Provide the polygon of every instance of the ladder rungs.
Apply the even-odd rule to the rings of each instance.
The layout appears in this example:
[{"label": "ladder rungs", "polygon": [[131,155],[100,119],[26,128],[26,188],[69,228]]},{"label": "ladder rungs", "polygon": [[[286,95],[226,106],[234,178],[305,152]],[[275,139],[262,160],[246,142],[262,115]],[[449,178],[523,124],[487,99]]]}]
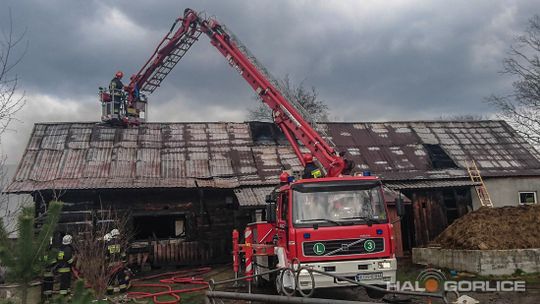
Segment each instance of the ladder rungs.
[{"label": "ladder rungs", "polygon": [[475,161],[473,160],[470,164],[467,160],[466,163],[467,167],[467,171],[472,182],[481,184],[475,186],[476,192],[482,206],[493,207],[489,194],[480,173]]}]

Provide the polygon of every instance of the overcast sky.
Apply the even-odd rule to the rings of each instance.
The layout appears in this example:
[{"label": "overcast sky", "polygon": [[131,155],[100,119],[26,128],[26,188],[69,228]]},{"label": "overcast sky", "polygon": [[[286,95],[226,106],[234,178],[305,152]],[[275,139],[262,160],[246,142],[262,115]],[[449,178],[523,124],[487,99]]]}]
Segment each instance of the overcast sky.
[{"label": "overcast sky", "polygon": [[[403,0],[399,1],[362,0],[316,1],[259,1],[103,0],[85,1],[63,0],[0,0],[0,27],[6,29],[9,7],[12,12],[16,32],[27,29],[28,51],[16,71],[21,79],[20,86],[26,95],[27,104],[2,140],[2,149],[11,164],[18,162],[28,139],[33,123],[56,121],[97,121],[101,115],[96,93],[99,86],[107,86],[115,71],[121,68],[127,76],[135,73],[148,58],[158,42],[186,7],[214,15],[240,38],[272,73],[280,78],[287,73],[295,83],[304,80],[307,85],[317,87],[321,97],[330,107],[332,119],[344,121],[372,121],[434,119],[442,115],[469,114],[491,115],[493,111],[481,100],[491,94],[503,94],[509,92],[512,79],[500,74],[501,62],[514,38],[526,28],[528,19],[539,12],[538,0],[510,1],[497,0],[467,1]],[[149,115],[151,121],[242,121],[246,119],[246,109],[256,104],[252,91],[211,45],[206,37],[201,38],[151,97]]]}]

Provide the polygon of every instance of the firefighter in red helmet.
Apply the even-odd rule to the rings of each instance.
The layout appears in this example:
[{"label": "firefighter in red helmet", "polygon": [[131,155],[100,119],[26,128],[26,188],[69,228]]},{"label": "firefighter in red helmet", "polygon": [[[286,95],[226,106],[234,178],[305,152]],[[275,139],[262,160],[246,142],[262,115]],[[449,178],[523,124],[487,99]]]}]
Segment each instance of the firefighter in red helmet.
[{"label": "firefighter in red helmet", "polygon": [[121,106],[123,104],[124,100],[124,94],[123,90],[124,86],[121,80],[123,76],[123,72],[121,71],[117,71],[114,78],[111,81],[109,87],[110,92],[114,108],[113,113],[114,114],[120,114]]},{"label": "firefighter in red helmet", "polygon": [[319,167],[315,164],[313,160],[313,156],[309,153],[307,153],[303,155],[304,162],[306,163],[302,177],[302,178],[306,179],[307,178],[319,178],[323,176],[321,171]]}]

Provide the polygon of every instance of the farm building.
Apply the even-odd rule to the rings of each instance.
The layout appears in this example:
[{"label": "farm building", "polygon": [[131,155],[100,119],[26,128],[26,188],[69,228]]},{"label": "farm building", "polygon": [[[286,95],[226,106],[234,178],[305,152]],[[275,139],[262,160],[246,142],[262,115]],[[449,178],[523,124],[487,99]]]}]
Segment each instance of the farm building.
[{"label": "farm building", "polygon": [[[278,176],[283,168],[298,172],[302,169],[286,139],[273,124],[260,122],[218,123],[150,123],[134,128],[115,128],[96,123],[40,123],[35,125],[13,180],[5,192],[31,194],[39,212],[45,211],[47,202],[58,197],[65,202],[60,228],[66,231],[77,231],[86,226],[99,224],[99,210],[111,208],[129,214],[136,241],[146,245],[154,263],[188,264],[229,260],[230,235],[233,228],[242,228],[246,223],[260,218],[265,207],[265,197],[278,183]],[[476,160],[495,206],[535,203],[540,186],[540,162],[537,152],[504,121],[436,122],[325,123],[319,125],[340,151],[347,151],[346,157],[354,161],[357,173],[368,170],[382,178],[388,190],[386,198],[390,214],[394,219],[399,249],[405,250],[428,243],[454,220],[480,205],[466,169],[466,161]],[[406,215],[400,220],[396,218],[393,203],[398,191],[407,197]]]}]

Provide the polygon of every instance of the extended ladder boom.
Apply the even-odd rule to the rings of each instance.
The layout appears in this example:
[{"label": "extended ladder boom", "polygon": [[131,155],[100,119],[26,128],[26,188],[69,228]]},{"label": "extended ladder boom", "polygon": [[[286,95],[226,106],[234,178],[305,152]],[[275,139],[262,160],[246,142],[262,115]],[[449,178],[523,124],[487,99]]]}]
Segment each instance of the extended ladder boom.
[{"label": "extended ladder boom", "polygon": [[[161,83],[199,37],[201,32],[189,27],[193,24],[193,21],[198,19],[197,14],[190,14],[191,10],[186,9],[184,13],[184,18],[179,18],[174,22],[169,31],[160,42],[152,55],[143,66],[136,75],[132,76],[126,90],[128,93],[128,102],[131,103],[137,99],[140,92],[153,93],[159,87]],[[176,32],[173,32],[177,26],[180,21],[180,26]]]},{"label": "extended ladder boom", "polygon": [[[292,146],[301,163],[305,165],[298,142],[302,143],[317,159],[325,169],[327,176],[339,176],[345,167],[345,161],[335,150],[314,128],[307,120],[307,115],[300,105],[285,98],[285,94],[279,89],[279,85],[269,74],[266,70],[233,35],[215,19],[203,19],[194,11],[190,9],[185,9],[183,18],[177,19],[170,31],[162,40],[152,56],[138,73],[132,77],[128,90],[128,101],[136,100],[139,91],[153,92],[201,34],[205,33],[210,39],[212,44],[228,61],[255,91],[263,102],[272,109],[274,121],[281,129]],[[180,25],[175,33],[171,33],[179,21]]]}]

